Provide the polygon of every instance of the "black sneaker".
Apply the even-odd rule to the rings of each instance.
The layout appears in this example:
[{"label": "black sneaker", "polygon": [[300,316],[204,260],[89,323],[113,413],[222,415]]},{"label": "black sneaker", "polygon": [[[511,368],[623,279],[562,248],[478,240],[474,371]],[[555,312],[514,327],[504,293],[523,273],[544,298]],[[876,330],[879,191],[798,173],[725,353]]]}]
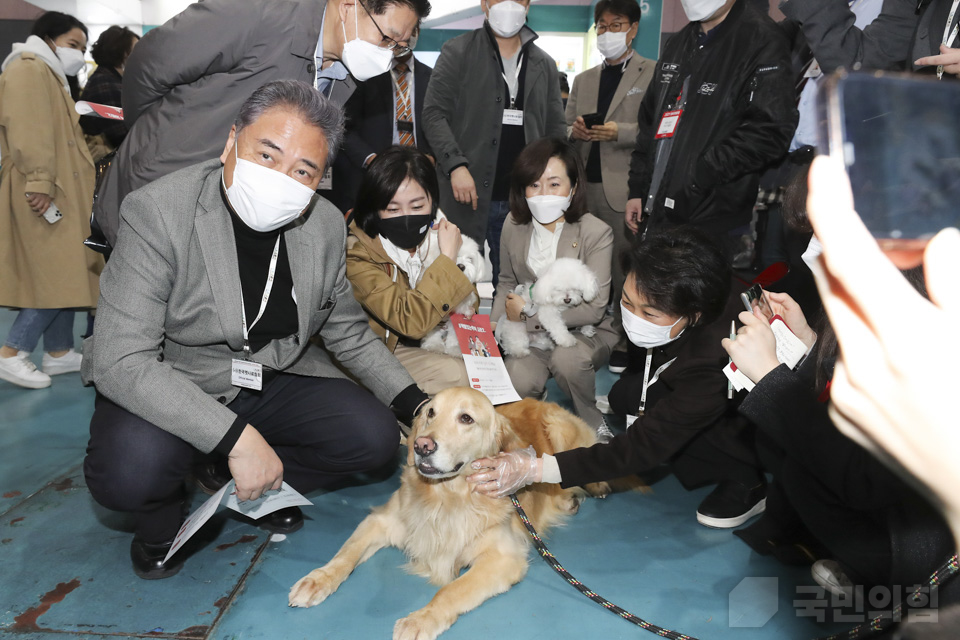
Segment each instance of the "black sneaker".
[{"label": "black sneaker", "polygon": [[290,534],[302,528],[304,523],[302,510],[298,507],[294,506],[278,510],[263,517],[256,521],[257,526],[272,533],[285,534]]},{"label": "black sneaker", "polygon": [[226,484],[232,479],[228,469],[224,463],[210,462],[205,462],[194,467],[193,472],[195,481],[198,487],[205,493],[211,496],[215,494]]},{"label": "black sneaker", "polygon": [[612,351],[608,364],[608,370],[614,373],[619,374],[626,370],[629,363],[628,354],[624,351]]},{"label": "black sneaker", "polygon": [[700,524],[713,528],[733,528],[741,525],[754,516],[764,512],[766,503],[766,483],[762,482],[750,487],[740,482],[727,480],[720,482],[716,488],[702,501],[697,510],[697,519]]},{"label": "black sneaker", "polygon": [[134,572],[139,577],[146,580],[155,580],[168,578],[178,573],[182,568],[184,563],[183,559],[178,559],[177,553],[165,563],[164,559],[173,544],[173,540],[160,544],[146,543],[135,536],[131,543],[130,554]]}]

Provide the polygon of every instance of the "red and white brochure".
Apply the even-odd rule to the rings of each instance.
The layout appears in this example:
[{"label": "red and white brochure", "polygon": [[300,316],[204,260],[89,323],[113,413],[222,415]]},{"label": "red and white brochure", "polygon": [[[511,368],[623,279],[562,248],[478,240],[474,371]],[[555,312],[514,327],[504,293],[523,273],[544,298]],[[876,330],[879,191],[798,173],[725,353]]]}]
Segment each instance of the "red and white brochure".
[{"label": "red and white brochure", "polygon": [[124,116],[122,108],[96,103],[84,101],[78,101],[75,106],[76,112],[81,115],[86,115],[109,119],[122,121]]},{"label": "red and white brochure", "polygon": [[[774,315],[770,320],[770,325],[776,339],[776,354],[779,362],[786,365],[792,369],[797,365],[807,352],[807,347],[790,329],[780,315]],[[748,377],[738,370],[735,363],[731,362],[722,370],[737,391],[744,389],[751,392],[755,385]]]},{"label": "red and white brochure", "polygon": [[458,338],[471,387],[480,391],[495,405],[519,401],[520,397],[513,386],[491,330],[489,315],[474,314],[469,320],[461,314],[451,314],[450,320]]}]

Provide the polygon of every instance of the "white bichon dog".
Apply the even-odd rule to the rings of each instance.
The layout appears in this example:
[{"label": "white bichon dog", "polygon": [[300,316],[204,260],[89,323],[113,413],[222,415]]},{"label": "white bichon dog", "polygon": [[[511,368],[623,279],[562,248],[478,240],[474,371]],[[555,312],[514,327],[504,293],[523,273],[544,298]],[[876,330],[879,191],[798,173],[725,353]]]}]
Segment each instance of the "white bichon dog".
[{"label": "white bichon dog", "polygon": [[[573,347],[577,341],[567,328],[562,317],[562,311],[594,300],[600,292],[596,275],[579,260],[574,258],[559,258],[549,266],[532,286],[528,284],[518,286],[515,293],[523,298],[526,303],[536,304],[538,321],[545,331],[528,334],[526,323],[509,321],[504,317],[498,325],[502,346],[506,354],[519,357],[528,355],[531,346],[545,351],[552,350],[555,344],[564,347]],[[586,336],[595,335],[595,328],[589,324],[579,329]]]},{"label": "white bichon dog", "polygon": [[[437,353],[445,353],[452,356],[463,357],[456,334],[448,317],[425,336],[421,341],[420,348]],[[472,238],[462,234],[461,239],[461,246],[457,254],[456,263],[470,282],[476,284],[482,276],[484,265],[484,261],[478,245]],[[453,313],[463,314],[468,320],[474,313],[474,305],[478,302],[477,294],[473,292],[454,308]],[[424,262],[424,268],[428,267],[440,254],[437,229],[431,229],[430,234],[430,242],[427,255]]]}]

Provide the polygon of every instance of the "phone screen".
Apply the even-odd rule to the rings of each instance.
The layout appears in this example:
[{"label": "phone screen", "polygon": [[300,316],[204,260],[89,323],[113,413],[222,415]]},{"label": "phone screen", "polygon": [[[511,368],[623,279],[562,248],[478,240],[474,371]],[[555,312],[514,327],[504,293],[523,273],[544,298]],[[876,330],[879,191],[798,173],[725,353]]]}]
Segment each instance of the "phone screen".
[{"label": "phone screen", "polygon": [[[899,75],[862,73],[850,75],[835,81],[830,88],[837,93],[831,106],[823,106],[828,119],[840,120],[829,125],[835,134],[837,123],[842,127],[842,151],[854,196],[856,211],[877,239],[906,240],[927,240],[943,228],[960,226],[960,127],[956,116],[960,113],[960,83],[936,81]],[[836,141],[838,137],[828,135],[828,141]],[[840,151],[827,145],[831,153]]]},{"label": "phone screen", "polygon": [[773,316],[773,312],[760,285],[756,284],[741,294],[741,298],[747,311],[752,313],[754,309],[758,307],[763,316],[770,320]]}]

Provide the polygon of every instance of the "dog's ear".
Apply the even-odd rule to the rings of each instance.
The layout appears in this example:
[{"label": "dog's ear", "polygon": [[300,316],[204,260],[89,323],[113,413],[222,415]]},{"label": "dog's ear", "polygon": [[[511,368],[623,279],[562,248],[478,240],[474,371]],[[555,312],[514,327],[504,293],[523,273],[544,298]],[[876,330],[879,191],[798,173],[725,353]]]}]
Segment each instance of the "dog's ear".
[{"label": "dog's ear", "polygon": [[497,428],[496,433],[496,442],[498,451],[507,451],[524,447],[513,428],[509,420],[503,415],[496,413]]},{"label": "dog's ear", "polygon": [[597,279],[589,269],[588,267],[585,274],[587,278],[584,288],[583,297],[584,301],[590,302],[596,298],[599,294],[599,287]]}]

